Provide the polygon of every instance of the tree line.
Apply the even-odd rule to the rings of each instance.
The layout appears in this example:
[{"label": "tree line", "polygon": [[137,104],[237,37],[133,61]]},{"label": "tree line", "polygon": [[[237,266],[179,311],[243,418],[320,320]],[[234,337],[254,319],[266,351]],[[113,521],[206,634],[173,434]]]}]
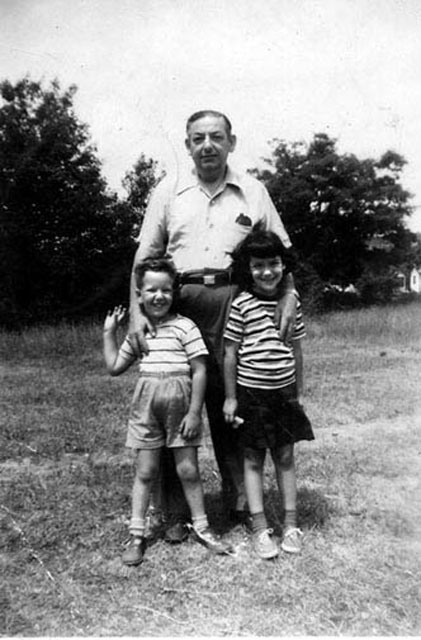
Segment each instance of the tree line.
[{"label": "tree line", "polygon": [[[106,308],[128,300],[129,276],[138,234],[150,191],[160,178],[157,163],[142,154],[123,179],[126,196],[120,197],[111,191],[102,175],[96,148],[91,142],[87,125],[79,121],[74,109],[75,85],[63,91],[56,80],[47,87],[26,77],[13,84],[5,79],[0,85],[0,324],[14,329],[35,322],[53,322],[60,319],[78,319],[103,313]],[[420,262],[420,248],[416,236],[406,228],[405,221],[411,213],[410,195],[399,182],[406,160],[390,150],[378,160],[359,159],[353,155],[337,153],[335,141],[321,132],[310,143],[271,141],[271,154],[264,169],[251,171],[266,185],[292,239],[297,255],[297,283],[306,301],[317,310],[329,305],[329,292],[339,292],[355,285],[361,303],[384,301],[392,296],[395,271]]]}]

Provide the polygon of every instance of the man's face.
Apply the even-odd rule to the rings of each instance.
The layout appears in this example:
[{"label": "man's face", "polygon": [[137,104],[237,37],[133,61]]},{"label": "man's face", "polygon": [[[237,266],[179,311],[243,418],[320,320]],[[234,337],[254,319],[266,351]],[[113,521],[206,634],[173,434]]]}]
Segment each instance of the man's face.
[{"label": "man's face", "polygon": [[225,122],[223,118],[214,116],[205,116],[191,124],[185,144],[192,158],[197,170],[199,176],[206,182],[218,180],[223,176],[226,168],[228,154],[234,150],[236,142],[235,136],[229,136],[227,132]]}]

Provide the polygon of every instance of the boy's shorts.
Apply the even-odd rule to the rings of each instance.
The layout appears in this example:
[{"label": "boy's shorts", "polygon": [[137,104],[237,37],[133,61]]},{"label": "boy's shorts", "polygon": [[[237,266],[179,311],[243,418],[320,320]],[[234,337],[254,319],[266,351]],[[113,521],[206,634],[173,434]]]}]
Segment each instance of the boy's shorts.
[{"label": "boy's shorts", "polygon": [[202,442],[202,429],[197,437],[187,440],[180,432],[181,422],[186,415],[190,406],[191,386],[191,380],[188,375],[164,373],[155,375],[148,375],[142,374],[137,383],[131,406],[126,444],[127,447],[135,449],[156,449],[164,447],[172,448],[179,447],[199,447]]},{"label": "boy's shorts", "polygon": [[283,447],[301,440],[313,440],[314,436],[310,422],[303,409],[296,399],[296,386],[292,385],[279,389],[269,390],[238,386],[238,415],[245,420],[239,428],[239,438],[243,448],[262,449]]}]

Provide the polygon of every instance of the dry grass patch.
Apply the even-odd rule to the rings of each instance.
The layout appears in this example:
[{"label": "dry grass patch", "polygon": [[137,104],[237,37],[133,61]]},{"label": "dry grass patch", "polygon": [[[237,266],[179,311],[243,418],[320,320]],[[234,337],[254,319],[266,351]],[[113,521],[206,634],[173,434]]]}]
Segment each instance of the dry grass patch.
[{"label": "dry grass patch", "polygon": [[[421,370],[421,329],[418,305],[396,309],[333,315],[310,322],[306,348],[309,395],[308,410],[314,422],[317,440],[297,446],[300,521],[306,537],[301,557],[282,556],[268,563],[254,557],[248,534],[240,527],[231,528],[221,510],[216,465],[206,446],[201,458],[209,514],[217,530],[236,544],[236,557],[216,557],[192,541],[173,548],[159,539],[150,544],[143,565],[132,570],[122,566],[120,558],[129,511],[132,471],[129,458],[123,450],[128,403],[136,374],[112,380],[106,376],[101,359],[100,326],[35,330],[24,336],[2,335],[0,344],[7,366],[2,369],[2,440],[0,532],[0,625],[4,636],[142,636],[419,635],[421,513],[419,503],[421,413],[418,387]],[[277,536],[281,534],[278,499],[271,464],[267,463],[265,487],[269,518]]]}]

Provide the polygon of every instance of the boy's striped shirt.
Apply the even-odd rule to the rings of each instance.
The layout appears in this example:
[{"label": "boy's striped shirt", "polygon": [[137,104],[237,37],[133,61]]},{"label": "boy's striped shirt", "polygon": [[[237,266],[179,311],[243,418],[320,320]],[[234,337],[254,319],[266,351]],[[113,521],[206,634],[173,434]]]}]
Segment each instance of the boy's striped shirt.
[{"label": "boy's striped shirt", "polygon": [[[243,292],[233,301],[227,325],[224,334],[225,339],[240,343],[238,354],[237,373],[237,383],[243,386],[267,389],[282,388],[295,382],[295,361],[292,348],[280,341],[279,332],[274,323],[274,315],[278,300],[268,300],[259,298],[248,292]],[[296,323],[292,339],[297,340],[305,336],[305,332],[300,303],[298,303]]]},{"label": "boy's striped shirt", "polygon": [[[139,372],[148,374],[177,373],[190,375],[190,362],[192,358],[203,355],[207,355],[208,351],[198,328],[195,323],[186,317],[177,314],[156,326],[156,337],[146,334],[146,339],[150,350],[148,355],[143,355],[139,364]],[[137,357],[131,344],[129,336],[126,337],[119,350],[121,356],[133,362]]]}]

